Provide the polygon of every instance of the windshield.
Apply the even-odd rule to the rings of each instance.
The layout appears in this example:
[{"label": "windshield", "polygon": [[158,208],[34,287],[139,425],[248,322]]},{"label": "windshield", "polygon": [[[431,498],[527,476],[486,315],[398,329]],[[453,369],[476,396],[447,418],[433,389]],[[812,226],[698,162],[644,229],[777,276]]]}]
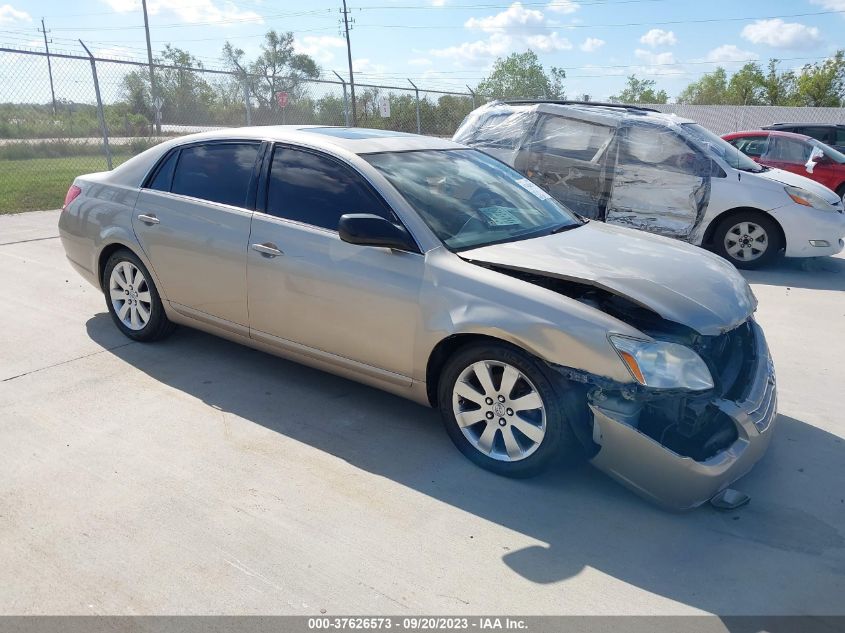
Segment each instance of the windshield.
[{"label": "windshield", "polygon": [[456,150],[434,150],[372,154],[361,156],[382,173],[422,218],[442,242],[451,250],[460,250],[543,235],[580,226],[581,222],[543,190],[506,165],[476,150],[460,149]]},{"label": "windshield", "polygon": [[840,164],[845,164],[845,154],[844,154],[820,141],[813,139],[809,142],[816,148],[820,149],[824,154],[827,157],[833,161]]},{"label": "windshield", "polygon": [[699,125],[687,123],[680,126],[684,133],[703,149],[720,158],[731,167],[742,171],[755,172],[765,171],[765,169],[722,138]]}]

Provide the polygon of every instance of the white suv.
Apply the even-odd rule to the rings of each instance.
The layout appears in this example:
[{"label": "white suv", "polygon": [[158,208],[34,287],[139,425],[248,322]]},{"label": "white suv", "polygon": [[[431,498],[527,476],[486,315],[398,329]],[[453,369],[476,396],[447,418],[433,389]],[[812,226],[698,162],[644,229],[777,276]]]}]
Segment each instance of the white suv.
[{"label": "white suv", "polygon": [[831,190],[802,176],[759,165],[714,134],[694,122],[644,108],[611,104],[536,101],[494,102],[471,112],[452,139],[483,151],[511,165],[572,210],[589,218],[633,227],[710,248],[741,268],[756,268],[769,262],[782,252],[788,257],[810,257],[836,254],[844,248],[845,222],[842,200]]}]

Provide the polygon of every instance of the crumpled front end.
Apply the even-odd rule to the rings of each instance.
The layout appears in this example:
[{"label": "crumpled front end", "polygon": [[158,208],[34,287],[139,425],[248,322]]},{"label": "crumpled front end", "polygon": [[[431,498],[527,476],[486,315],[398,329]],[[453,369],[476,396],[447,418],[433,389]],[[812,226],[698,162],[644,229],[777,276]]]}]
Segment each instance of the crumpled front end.
[{"label": "crumpled front end", "polygon": [[698,396],[679,393],[664,394],[615,390],[612,386],[594,387],[588,392],[588,407],[592,424],[593,464],[632,490],[668,509],[681,510],[691,509],[709,500],[748,472],[767,450],[776,414],[777,402],[774,367],[761,329],[752,319],[744,325],[710,341],[700,353],[710,367],[716,382],[714,390]]}]

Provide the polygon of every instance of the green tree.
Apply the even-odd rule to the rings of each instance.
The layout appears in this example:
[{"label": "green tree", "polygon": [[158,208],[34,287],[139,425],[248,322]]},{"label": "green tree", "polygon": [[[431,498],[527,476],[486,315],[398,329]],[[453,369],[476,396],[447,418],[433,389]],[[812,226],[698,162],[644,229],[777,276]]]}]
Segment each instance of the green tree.
[{"label": "green tree", "polygon": [[763,98],[765,78],[759,65],[755,62],[749,62],[731,76],[727,86],[725,102],[730,104],[741,105],[759,105],[763,103]]},{"label": "green tree", "polygon": [[776,59],[770,59],[768,63],[767,72],[764,78],[761,100],[764,105],[780,106],[797,105],[797,92],[796,77],[793,71],[789,71],[779,72],[777,67],[780,61]]},{"label": "green tree", "polygon": [[677,99],[678,103],[684,104],[695,105],[723,104],[727,102],[727,75],[724,68],[719,67],[712,72],[704,74],[699,80],[688,85],[680,94]]},{"label": "green tree", "polygon": [[[162,114],[164,119],[172,123],[186,123],[207,120],[215,100],[215,92],[202,74],[203,63],[186,51],[168,44],[162,52],[154,61],[167,67],[154,69],[157,89],[163,101]],[[154,115],[151,95],[149,70],[145,67],[125,75],[122,82],[122,94],[131,112],[142,115],[151,120]]]},{"label": "green tree", "polygon": [[628,77],[625,87],[619,94],[610,97],[610,101],[632,104],[665,104],[668,100],[668,94],[663,90],[655,91],[656,81],[648,79],[638,79],[634,73]]},{"label": "green tree", "polygon": [[289,32],[280,34],[271,29],[265,35],[260,54],[253,62],[245,61],[245,52],[226,41],[223,50],[223,56],[227,64],[238,74],[240,81],[246,85],[251,97],[259,104],[259,108],[272,112],[280,109],[274,95],[278,92],[287,92],[292,100],[302,98],[305,93],[305,81],[319,77],[320,70],[316,62],[308,55],[295,53],[293,33]]},{"label": "green tree", "polygon": [[552,67],[547,74],[533,51],[529,50],[523,53],[514,53],[506,58],[498,58],[490,75],[478,84],[476,92],[488,99],[517,98],[538,98],[561,99],[565,98],[563,82],[566,75],[563,69]]},{"label": "green tree", "polygon": [[837,107],[842,105],[845,94],[845,52],[839,49],[833,57],[827,59],[820,63],[808,64],[803,67],[797,78],[797,96],[803,105],[815,107]]}]

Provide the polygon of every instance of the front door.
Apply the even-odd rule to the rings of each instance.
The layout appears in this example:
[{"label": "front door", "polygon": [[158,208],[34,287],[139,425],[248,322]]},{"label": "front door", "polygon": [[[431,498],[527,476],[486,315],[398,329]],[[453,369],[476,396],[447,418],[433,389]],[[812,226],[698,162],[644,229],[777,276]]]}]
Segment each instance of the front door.
[{"label": "front door", "polygon": [[617,136],[615,169],[605,221],[680,239],[688,238],[704,216],[710,197],[710,160],[687,143],[670,128],[643,123],[621,128]]},{"label": "front door", "polygon": [[374,213],[398,222],[393,213],[361,175],[340,161],[318,152],[277,146],[271,159],[266,198],[265,213],[257,212],[253,218],[248,255],[248,288],[251,337],[284,346],[290,343],[333,356],[337,364],[356,363],[360,371],[389,372],[400,383],[411,375],[415,335],[420,325],[419,295],[425,268],[424,255],[349,244],[340,240],[336,229],[340,216],[346,213]]},{"label": "front door", "polygon": [[140,192],[132,219],[133,229],[150,261],[169,301],[178,309],[187,308],[190,315],[200,318],[206,317],[246,327],[246,249],[252,215],[249,193],[255,178],[254,168],[260,145],[254,142],[220,142],[192,145],[174,150],[160,166],[152,181]]}]

